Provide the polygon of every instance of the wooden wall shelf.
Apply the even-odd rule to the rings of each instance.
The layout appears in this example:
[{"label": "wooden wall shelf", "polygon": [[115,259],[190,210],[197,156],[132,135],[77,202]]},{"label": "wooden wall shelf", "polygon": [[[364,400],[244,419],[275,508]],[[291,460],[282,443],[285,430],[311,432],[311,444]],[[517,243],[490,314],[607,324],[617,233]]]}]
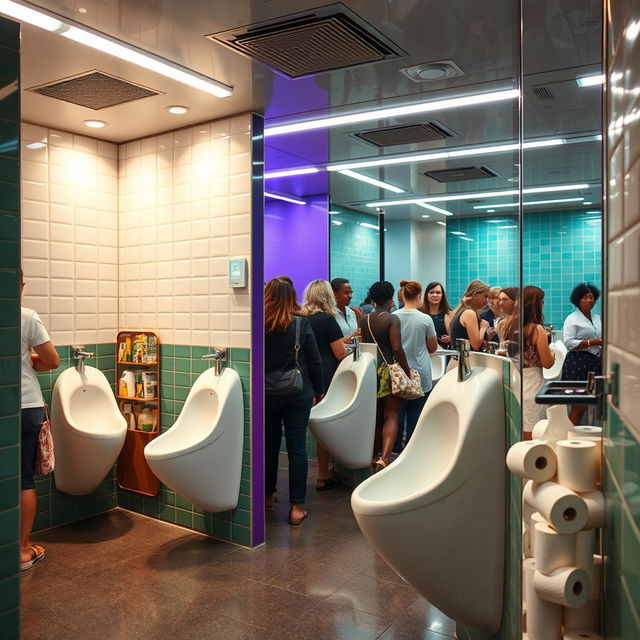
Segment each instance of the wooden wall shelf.
[{"label": "wooden wall shelf", "polygon": [[[127,420],[128,428],[124,445],[118,460],[118,484],[121,488],[150,496],[157,495],[160,485],[158,478],[151,471],[144,456],[144,447],[160,433],[160,342],[155,332],[143,331],[124,331],[119,333],[117,339],[116,372],[117,398],[120,409]],[[125,371],[131,371],[136,382],[135,396],[125,395],[121,393],[120,381]],[[152,410],[155,420],[154,428],[149,431],[138,428],[138,417],[143,408]],[[152,397],[144,397],[143,373],[154,374],[146,377],[148,385],[155,376],[155,390]],[[125,412],[125,407],[130,408],[134,416],[135,427],[131,426],[130,414]]]}]

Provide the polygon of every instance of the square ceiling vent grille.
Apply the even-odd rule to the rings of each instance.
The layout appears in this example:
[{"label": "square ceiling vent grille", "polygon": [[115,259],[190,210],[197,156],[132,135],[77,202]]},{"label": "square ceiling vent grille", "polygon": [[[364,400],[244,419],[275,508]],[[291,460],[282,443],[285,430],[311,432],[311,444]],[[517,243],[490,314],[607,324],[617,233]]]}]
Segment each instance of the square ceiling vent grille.
[{"label": "square ceiling vent grille", "polygon": [[433,122],[428,123],[386,128],[366,131],[355,133],[355,136],[367,142],[380,147],[414,144],[438,141],[451,137],[453,134],[440,125]]},{"label": "square ceiling vent grille", "polygon": [[498,175],[483,165],[483,167],[467,167],[451,169],[430,171],[424,173],[425,175],[441,183],[475,180],[491,178]]},{"label": "square ceiling vent grille", "polygon": [[405,56],[405,52],[350,10],[338,3],[305,12],[209,35],[208,39],[231,48],[291,78],[295,78],[352,66]]},{"label": "square ceiling vent grille", "polygon": [[100,71],[95,70],[83,74],[30,88],[29,90],[42,95],[92,109],[97,110],[160,94],[161,92],[154,90],[123,80]]}]

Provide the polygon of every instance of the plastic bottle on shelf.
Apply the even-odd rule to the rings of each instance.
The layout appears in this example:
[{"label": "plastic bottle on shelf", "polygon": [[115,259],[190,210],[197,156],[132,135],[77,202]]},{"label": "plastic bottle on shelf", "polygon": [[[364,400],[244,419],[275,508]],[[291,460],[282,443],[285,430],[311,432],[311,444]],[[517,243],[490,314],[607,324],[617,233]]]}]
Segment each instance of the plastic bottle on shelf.
[{"label": "plastic bottle on shelf", "polygon": [[138,428],[143,431],[150,432],[154,430],[154,419],[153,412],[148,408],[144,408],[140,413],[138,419]]},{"label": "plastic bottle on shelf", "polygon": [[118,395],[126,397],[134,397],[135,393],[135,376],[133,371],[124,370],[119,381],[118,391],[119,391]]}]

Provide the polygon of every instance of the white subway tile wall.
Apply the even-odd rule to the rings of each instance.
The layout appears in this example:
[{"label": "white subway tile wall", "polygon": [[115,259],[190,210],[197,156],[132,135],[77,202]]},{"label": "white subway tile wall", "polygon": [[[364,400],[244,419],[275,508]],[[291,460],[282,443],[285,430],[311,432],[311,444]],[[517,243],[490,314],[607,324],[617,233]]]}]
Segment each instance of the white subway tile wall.
[{"label": "white subway tile wall", "polygon": [[640,307],[640,149],[640,101],[637,90],[639,80],[637,65],[631,64],[640,54],[640,39],[636,28],[639,12],[637,8],[627,15],[627,6],[619,25],[627,24],[614,33],[610,46],[616,53],[610,56],[608,99],[609,103],[608,133],[609,197],[608,217],[609,227],[608,239],[609,259],[608,287],[609,297],[609,342],[608,355],[609,363],[619,363],[621,376],[621,393],[620,412],[626,424],[640,437],[640,332],[638,328],[637,311]]},{"label": "white subway tile wall", "polygon": [[118,188],[117,145],[30,124],[22,124],[21,198],[22,202],[22,262],[26,284],[22,303],[37,310],[49,330],[54,345],[112,342],[118,329],[117,266],[118,252],[117,221]]},{"label": "white subway tile wall", "polygon": [[[185,345],[214,345],[250,348],[250,289],[229,289],[227,274],[229,257],[250,258],[251,218],[251,114],[246,114],[120,145],[28,124],[22,126],[22,259],[26,282],[24,304],[38,310],[56,345],[112,342],[119,330],[157,330],[163,342]],[[36,149],[27,146],[44,141],[47,145]]]}]

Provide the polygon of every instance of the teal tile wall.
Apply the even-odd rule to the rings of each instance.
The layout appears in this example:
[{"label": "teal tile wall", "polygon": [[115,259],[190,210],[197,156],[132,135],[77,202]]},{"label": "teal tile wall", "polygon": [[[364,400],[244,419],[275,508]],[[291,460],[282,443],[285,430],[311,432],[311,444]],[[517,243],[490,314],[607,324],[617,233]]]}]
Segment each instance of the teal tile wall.
[{"label": "teal tile wall", "polygon": [[[58,491],[55,486],[55,473],[36,477],[36,488],[38,497],[37,510],[34,526],[35,531],[70,523],[117,507],[117,494],[115,466],[94,493],[83,496],[72,496]],[[87,358],[84,364],[100,369],[105,375],[113,389],[115,384],[115,343],[85,344],[86,350],[95,354],[93,358]],[[69,367],[74,367],[77,362],[70,357],[70,347],[55,345],[61,359],[58,369],[38,374],[45,401],[50,405],[52,390],[59,375]]]},{"label": "teal tile wall", "polygon": [[[245,408],[243,461],[239,505],[234,511],[218,513],[205,512],[178,495],[161,482],[160,494],[151,497],[118,488],[118,503],[120,507],[248,547],[252,546],[251,517],[251,485],[250,462],[251,456],[250,421],[250,350],[231,348],[225,365],[236,370],[241,378]],[[161,349],[161,432],[165,432],[175,423],[192,385],[200,374],[212,365],[212,361],[203,361],[199,357],[211,351],[212,347],[162,344]]]},{"label": "teal tile wall", "polygon": [[[20,116],[19,93],[17,89],[0,101],[0,595],[0,638],[15,639],[19,634],[19,582],[18,578],[19,536],[20,352],[20,290],[19,281],[20,251],[19,120]],[[0,17],[0,87],[8,87],[19,80],[19,47],[20,33],[18,24]]]},{"label": "teal tile wall", "polygon": [[[330,279],[337,277],[343,277],[349,279],[354,292],[352,304],[360,305],[366,296],[370,285],[379,280],[379,231],[371,228],[361,226],[359,223],[377,224],[376,217],[364,214],[332,205],[331,210],[341,212],[337,215],[330,215]],[[343,223],[339,225],[332,224],[334,221]]]},{"label": "teal tile wall", "polygon": [[604,476],[607,513],[606,525],[603,531],[603,549],[606,559],[604,573],[604,608],[603,625],[606,638],[615,639],[640,638],[640,437],[627,426],[614,407],[609,406],[605,430],[604,451],[605,469]]},{"label": "teal tile wall", "polygon": [[[545,320],[561,330],[565,317],[575,309],[568,300],[574,285],[584,281],[592,282],[601,289],[602,256],[601,251],[601,213],[586,215],[584,210],[526,213],[523,226],[523,284],[539,286],[545,291]],[[498,223],[489,222],[498,218],[454,218],[447,221],[447,285],[451,300],[457,302],[469,281],[477,277],[493,286],[514,286],[517,282],[517,242],[518,238],[517,217],[503,216]],[[453,231],[465,233],[473,242],[461,239]]]},{"label": "teal tile wall", "polygon": [[[505,472],[507,479],[508,498],[505,505],[506,513],[504,588],[502,621],[500,630],[493,634],[476,630],[459,623],[457,627],[458,640],[514,640],[522,637],[522,581],[521,572],[522,544],[521,535],[522,531],[521,518],[521,483],[519,478],[508,472],[505,463]],[[503,361],[503,394],[507,419],[506,424],[506,437],[507,449],[521,440],[521,409],[519,399],[510,386],[511,368],[514,364],[508,361]]]}]

